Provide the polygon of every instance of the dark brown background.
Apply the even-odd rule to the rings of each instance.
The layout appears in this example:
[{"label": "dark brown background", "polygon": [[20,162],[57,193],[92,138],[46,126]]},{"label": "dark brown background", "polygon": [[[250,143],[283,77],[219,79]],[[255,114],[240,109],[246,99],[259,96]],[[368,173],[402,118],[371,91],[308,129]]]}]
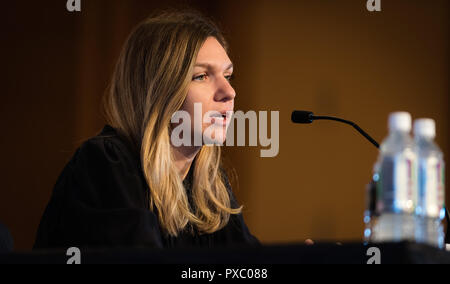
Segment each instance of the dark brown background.
[{"label": "dark brown background", "polygon": [[318,114],[332,114],[356,121],[379,141],[386,135],[386,121],[389,113],[398,110],[408,110],[416,117],[433,117],[438,123],[438,142],[448,158],[450,145],[449,134],[449,0],[382,0],[382,13],[368,13],[365,0],[243,1],[172,1],[116,0],[82,0],[82,13],[70,13],[65,10],[66,0],[55,1],[10,1],[2,4],[0,25],[2,40],[0,47],[1,61],[1,93],[0,116],[2,128],[0,143],[1,167],[0,220],[11,229],[18,250],[31,249],[39,221],[58,175],[80,143],[100,130],[104,123],[99,112],[99,101],[105,90],[120,49],[131,29],[157,8],[189,6],[213,16],[223,27],[232,47],[232,58],[236,66],[237,110],[280,110],[280,154],[275,158],[259,158],[260,148],[227,148],[227,157],[239,174],[239,187],[235,187],[236,194],[245,207],[245,218],[252,232],[265,243],[298,242],[306,239],[344,241],[361,239],[363,229],[364,191],[378,152],[349,127],[329,122],[319,122],[312,126],[291,125],[290,112],[295,108],[313,110]]}]

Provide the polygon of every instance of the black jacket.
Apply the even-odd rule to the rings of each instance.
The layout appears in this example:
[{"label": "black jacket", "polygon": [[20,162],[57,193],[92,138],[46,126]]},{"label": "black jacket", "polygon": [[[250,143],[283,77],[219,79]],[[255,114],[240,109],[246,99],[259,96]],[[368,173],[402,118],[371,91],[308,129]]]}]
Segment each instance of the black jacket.
[{"label": "black jacket", "polygon": [[[192,234],[187,230],[176,237],[167,236],[162,231],[156,214],[149,210],[148,194],[149,190],[141,170],[139,157],[133,152],[124,139],[120,138],[115,129],[109,126],[105,126],[101,133],[85,142],[76,152],[61,174],[56,184],[50,201],[43,215],[38,231],[34,248],[53,248],[86,247],[91,248],[136,247],[176,248],[229,246],[240,245],[259,245],[259,241],[250,233],[241,215],[231,215],[228,225],[221,230],[212,234]],[[192,167],[184,182],[189,197],[192,172]],[[233,208],[239,207],[227,181]]]}]

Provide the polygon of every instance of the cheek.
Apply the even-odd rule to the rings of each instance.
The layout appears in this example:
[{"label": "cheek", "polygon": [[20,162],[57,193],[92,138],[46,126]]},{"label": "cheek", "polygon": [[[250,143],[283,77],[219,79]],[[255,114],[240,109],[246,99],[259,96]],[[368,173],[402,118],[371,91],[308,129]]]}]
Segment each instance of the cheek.
[{"label": "cheek", "polygon": [[200,97],[198,94],[198,90],[197,92],[196,89],[192,87],[190,87],[185,100],[182,107],[182,110],[184,110],[190,113],[193,113],[194,109],[194,103],[197,103]]},{"label": "cheek", "polygon": [[[189,115],[191,119],[191,136],[193,140],[196,135],[210,137],[205,139],[213,141],[217,140],[220,144],[225,140],[226,135],[226,131],[230,122],[228,122],[226,127],[220,126],[215,125],[212,121],[204,122],[205,114],[210,111],[218,111],[218,104],[214,101],[213,92],[200,88],[190,88],[188,92],[187,96],[181,110],[186,111]],[[195,113],[196,104],[201,104],[201,112]],[[196,118],[201,120],[199,124],[196,120]],[[215,133],[211,134],[211,130]],[[197,105],[197,109],[199,108]]]},{"label": "cheek", "polygon": [[213,97],[209,91],[204,88],[196,87],[191,87],[188,92],[186,99],[182,107],[182,110],[187,111],[191,115],[192,123],[194,119],[194,110],[195,104],[201,104],[201,115],[203,119],[205,113],[209,111],[216,110],[212,107],[214,102]]},{"label": "cheek", "polygon": [[187,97],[182,106],[180,110],[188,112],[192,117],[194,113],[194,102],[189,99],[189,97]]},{"label": "cheek", "polygon": [[195,103],[199,103],[206,104],[211,101],[213,100],[213,91],[209,90],[206,86],[191,86],[189,89],[186,99],[186,101],[193,105]]}]

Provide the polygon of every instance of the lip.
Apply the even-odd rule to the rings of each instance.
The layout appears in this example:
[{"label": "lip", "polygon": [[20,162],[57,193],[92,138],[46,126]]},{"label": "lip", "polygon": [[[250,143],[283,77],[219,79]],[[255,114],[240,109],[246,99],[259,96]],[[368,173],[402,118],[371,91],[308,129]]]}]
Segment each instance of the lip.
[{"label": "lip", "polygon": [[227,117],[212,117],[213,121],[213,124],[223,126],[227,125],[228,119]]},{"label": "lip", "polygon": [[225,111],[220,111],[220,115],[221,113],[224,117],[225,115],[228,120],[233,114],[233,110],[223,110]]},{"label": "lip", "polygon": [[222,111],[218,111],[217,114],[218,112],[221,116],[216,115],[212,115],[211,117],[213,120],[213,124],[221,125],[225,126],[232,115],[232,110],[226,110]]}]

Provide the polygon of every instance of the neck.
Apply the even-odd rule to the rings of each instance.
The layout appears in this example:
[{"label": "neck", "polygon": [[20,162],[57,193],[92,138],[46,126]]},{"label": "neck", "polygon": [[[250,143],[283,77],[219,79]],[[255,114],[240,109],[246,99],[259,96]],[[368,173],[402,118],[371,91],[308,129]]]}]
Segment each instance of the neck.
[{"label": "neck", "polygon": [[184,180],[186,177],[188,173],[193,161],[198,153],[200,151],[201,147],[190,146],[186,146],[176,147],[173,146],[171,147],[174,159],[175,165],[177,168],[181,179]]}]

